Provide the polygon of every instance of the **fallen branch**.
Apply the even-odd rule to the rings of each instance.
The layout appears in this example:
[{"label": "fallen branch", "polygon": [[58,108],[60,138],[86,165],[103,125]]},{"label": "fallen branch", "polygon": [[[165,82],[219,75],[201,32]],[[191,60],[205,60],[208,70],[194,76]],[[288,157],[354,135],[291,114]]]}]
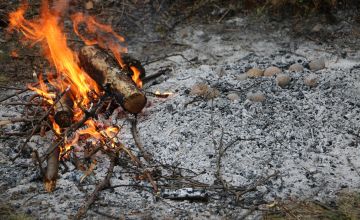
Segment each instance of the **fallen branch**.
[{"label": "fallen branch", "polygon": [[172,54],[163,56],[158,58],[151,61],[146,62],[144,65],[144,66],[153,63],[163,60],[170,57],[179,56],[181,57],[193,66],[194,66],[194,63],[193,63],[182,54],[176,53],[177,54]]},{"label": "fallen branch", "polygon": [[[0,103],[1,102],[5,101],[13,97],[23,93],[29,90],[29,88],[25,88],[27,89],[20,90],[20,91],[6,97],[2,99],[0,99]],[[35,87],[40,84],[38,83],[36,83],[31,86]]]},{"label": "fallen branch", "polygon": [[80,208],[75,216],[75,219],[81,219],[95,201],[98,196],[102,190],[110,186],[110,178],[112,177],[114,168],[116,163],[116,158],[112,157],[110,157],[110,165],[108,169],[107,173],[104,179],[98,184],[93,192],[83,205]]},{"label": "fallen branch", "polygon": [[145,160],[149,163],[150,163],[151,159],[151,155],[147,152],[145,151],[144,146],[140,138],[140,136],[137,127],[137,118],[133,118],[135,119],[130,119],[131,125],[131,131],[135,144],[142,154]]},{"label": "fallen branch", "polygon": [[1,120],[0,122],[0,126],[2,126],[15,123],[22,122],[36,122],[36,119],[32,118],[33,119],[27,118],[11,118],[13,119]]},{"label": "fallen branch", "polygon": [[160,69],[157,73],[144,77],[144,79],[142,80],[144,84],[148,83],[148,82],[157,78],[161,76],[169,73],[170,71],[171,73],[171,69],[170,68],[166,68],[164,69]]}]

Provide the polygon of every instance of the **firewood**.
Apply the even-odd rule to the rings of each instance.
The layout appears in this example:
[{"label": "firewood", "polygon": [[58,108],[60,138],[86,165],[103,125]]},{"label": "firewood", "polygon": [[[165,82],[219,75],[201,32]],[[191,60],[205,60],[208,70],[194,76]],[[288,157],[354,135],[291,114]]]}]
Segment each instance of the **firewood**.
[{"label": "firewood", "polygon": [[131,113],[139,113],[143,109],[145,105],[147,100],[144,94],[135,84],[128,76],[129,75],[130,68],[120,69],[116,64],[111,56],[93,46],[85,46],[80,50],[79,57],[80,63],[82,67],[103,89],[107,91],[114,96],[117,102],[127,111]]},{"label": "firewood", "polygon": [[45,189],[47,192],[51,192],[55,189],[58,176],[59,160],[59,156],[60,150],[58,146],[52,153],[51,153],[47,160],[47,166],[45,172],[44,181]]},{"label": "firewood", "polygon": [[72,108],[72,103],[69,97],[64,95],[54,107],[55,112],[54,117],[55,122],[62,128],[65,128],[71,126],[72,122],[73,115]]}]

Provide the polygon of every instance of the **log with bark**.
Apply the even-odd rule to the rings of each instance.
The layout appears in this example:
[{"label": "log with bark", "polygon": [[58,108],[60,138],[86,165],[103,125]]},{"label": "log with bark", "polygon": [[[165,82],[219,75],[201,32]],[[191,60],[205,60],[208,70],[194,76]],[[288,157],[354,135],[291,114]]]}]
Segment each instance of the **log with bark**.
[{"label": "log with bark", "polygon": [[[145,95],[135,84],[128,75],[132,75],[131,68],[126,68],[120,69],[113,58],[105,52],[93,46],[84,46],[79,53],[79,57],[80,63],[82,67],[89,75],[92,78],[106,91],[107,91],[114,96],[116,101],[127,111],[131,113],[139,113],[143,109],[145,105],[147,100]],[[135,65],[139,65],[138,63]]]},{"label": "log with bark", "polygon": [[[54,119],[61,129],[63,129],[71,126],[73,117],[73,112],[71,108],[72,102],[69,96],[63,95],[59,100],[54,106]],[[46,192],[50,192],[54,191],[58,177],[59,163],[60,147],[56,147],[56,148],[48,157],[44,175],[44,184]]]},{"label": "log with bark", "polygon": [[71,126],[72,123],[73,113],[71,105],[72,107],[72,102],[69,96],[63,96],[59,101],[54,107],[55,112],[54,117],[55,122],[62,128],[65,128]]},{"label": "log with bark", "polygon": [[44,181],[45,190],[48,192],[52,192],[55,189],[58,176],[59,160],[60,149],[58,146],[50,155],[48,159],[47,160],[47,165],[45,170]]}]

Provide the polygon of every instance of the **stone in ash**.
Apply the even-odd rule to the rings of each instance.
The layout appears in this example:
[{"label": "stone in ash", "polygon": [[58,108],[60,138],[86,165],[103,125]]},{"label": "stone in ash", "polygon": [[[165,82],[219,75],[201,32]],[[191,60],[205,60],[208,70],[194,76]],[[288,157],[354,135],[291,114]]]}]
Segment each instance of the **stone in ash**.
[{"label": "stone in ash", "polygon": [[251,78],[255,78],[260,77],[264,75],[264,71],[258,68],[253,68],[249,70],[248,70],[246,74],[247,74],[247,76]]},{"label": "stone in ash", "polygon": [[280,68],[273,66],[269,67],[264,71],[264,76],[266,76],[270,77],[281,73],[282,72]]}]

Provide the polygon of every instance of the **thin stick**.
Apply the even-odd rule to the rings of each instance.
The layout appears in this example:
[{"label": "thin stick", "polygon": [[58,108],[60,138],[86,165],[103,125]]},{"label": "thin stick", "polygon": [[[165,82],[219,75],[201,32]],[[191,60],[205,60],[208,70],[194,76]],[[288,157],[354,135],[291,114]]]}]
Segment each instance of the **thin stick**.
[{"label": "thin stick", "polygon": [[[29,90],[29,88],[27,88],[22,90],[21,90],[18,92],[6,97],[2,99],[0,99],[0,102],[2,102],[11,98],[18,95],[23,93]],[[34,87],[40,84],[38,83],[36,83],[32,85]]]},{"label": "thin stick", "polygon": [[35,105],[33,106],[37,105],[33,103],[28,102],[30,103],[15,102],[11,102],[13,103],[5,103],[3,104],[7,106],[12,105],[20,105],[31,106]]},{"label": "thin stick", "polygon": [[0,85],[0,88],[4,89],[17,90],[23,90],[23,88],[9,87],[11,86]]},{"label": "thin stick", "polygon": [[2,126],[15,123],[22,122],[32,122],[36,121],[36,119],[22,118],[11,118],[13,119],[4,120],[0,120],[0,126]]},{"label": "thin stick", "polygon": [[144,146],[140,138],[140,136],[137,127],[137,119],[135,118],[130,120],[131,124],[131,132],[133,136],[135,144],[142,154],[145,160],[149,163],[150,163],[151,159],[151,155],[145,151]]},{"label": "thin stick", "polygon": [[[60,100],[63,95],[65,95],[65,93],[69,91],[70,87],[67,88],[67,89],[63,91],[57,99],[51,106],[47,111],[40,119],[38,124],[34,127],[32,131],[23,144],[20,148],[19,152],[18,153],[15,157],[11,159],[13,161],[17,159],[21,154],[25,148],[27,144],[35,133],[40,127],[41,126],[41,122],[47,118],[50,113],[52,109]],[[43,163],[43,160],[42,161]]]},{"label": "thin stick", "polygon": [[149,61],[142,65],[144,66],[149,65],[149,64],[157,62],[165,59],[170,57],[179,56],[181,57],[189,63],[194,66],[194,63],[193,63],[182,54],[179,53],[173,54],[163,56],[158,58],[151,61]]},{"label": "thin stick", "polygon": [[142,80],[144,84],[149,82],[150,81],[159,77],[166,74],[172,70],[170,68],[166,68],[164,69],[160,69],[157,73],[147,76],[144,78]]},{"label": "thin stick", "polygon": [[116,158],[112,157],[110,159],[110,165],[109,167],[106,175],[102,182],[98,184],[93,192],[83,205],[80,208],[75,216],[75,219],[81,219],[82,217],[88,210],[95,201],[98,196],[102,190],[110,186],[110,179],[112,176],[116,161]]},{"label": "thin stick", "polygon": [[64,133],[62,138],[60,138],[58,142],[56,142],[47,149],[46,153],[42,156],[41,160],[42,162],[48,158],[51,153],[65,141],[65,138],[69,137],[70,135],[71,134],[79,128],[83,126],[86,121],[91,117],[93,117],[98,108],[102,107],[103,103],[103,100],[107,97],[103,96],[99,101],[97,105],[92,108],[89,112],[84,109],[83,110],[85,113],[84,117],[79,121],[75,124],[67,129]]},{"label": "thin stick", "polygon": [[37,165],[39,168],[41,176],[44,176],[44,172],[45,173],[40,160],[39,154],[37,150],[33,149],[32,154],[32,155],[35,165]]}]

